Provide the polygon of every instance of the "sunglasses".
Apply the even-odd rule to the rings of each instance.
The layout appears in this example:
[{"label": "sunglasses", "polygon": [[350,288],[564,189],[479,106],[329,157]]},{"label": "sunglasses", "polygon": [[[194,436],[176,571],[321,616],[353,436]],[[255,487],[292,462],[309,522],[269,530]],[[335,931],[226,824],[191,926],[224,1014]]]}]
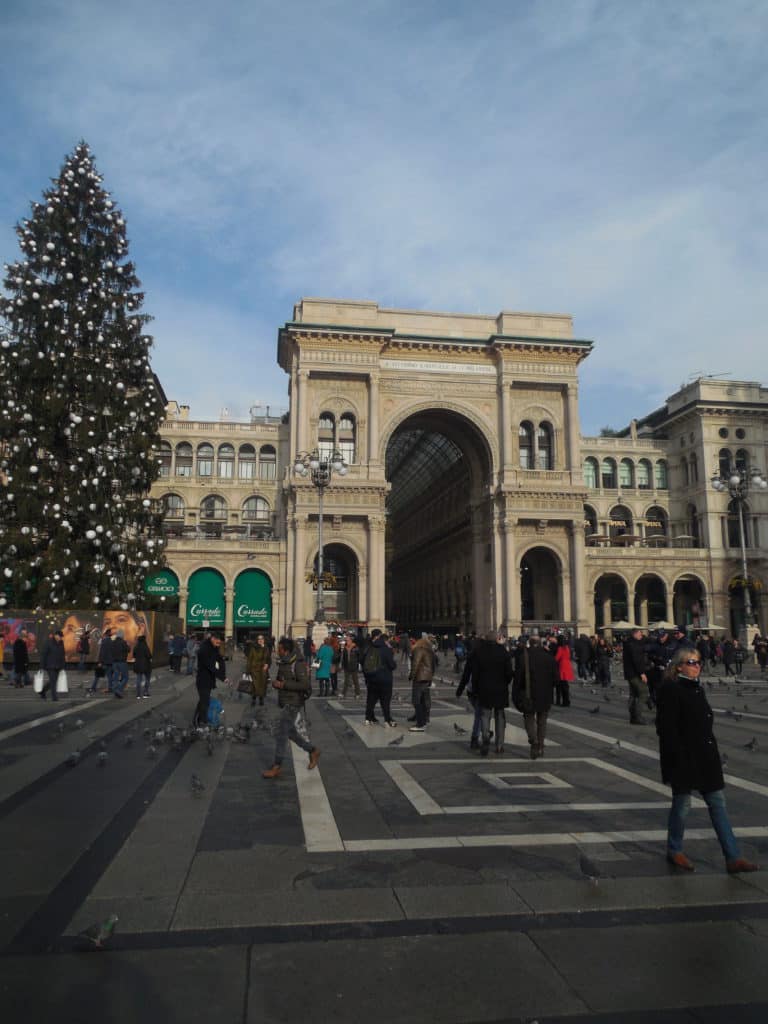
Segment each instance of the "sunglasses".
[{"label": "sunglasses", "polygon": [[701,666],[702,662],[698,659],[688,659],[683,663],[689,666]]}]

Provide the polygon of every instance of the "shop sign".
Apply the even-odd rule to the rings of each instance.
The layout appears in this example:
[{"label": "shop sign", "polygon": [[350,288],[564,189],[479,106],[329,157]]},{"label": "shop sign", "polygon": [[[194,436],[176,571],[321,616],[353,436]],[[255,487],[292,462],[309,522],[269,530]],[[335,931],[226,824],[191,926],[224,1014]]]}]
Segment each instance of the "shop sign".
[{"label": "shop sign", "polygon": [[259,570],[245,570],[236,578],[234,590],[234,610],[233,621],[235,626],[261,627],[270,626],[272,617],[271,585],[267,576]]},{"label": "shop sign", "polygon": [[170,570],[162,570],[148,576],[144,582],[144,590],[146,594],[169,596],[177,596],[179,592],[179,580],[175,573]]},{"label": "shop sign", "polygon": [[225,613],[224,580],[217,571],[210,569],[202,569],[195,572],[190,578],[188,588],[189,592],[188,599],[186,620],[188,625],[196,625],[204,628],[225,626]]}]

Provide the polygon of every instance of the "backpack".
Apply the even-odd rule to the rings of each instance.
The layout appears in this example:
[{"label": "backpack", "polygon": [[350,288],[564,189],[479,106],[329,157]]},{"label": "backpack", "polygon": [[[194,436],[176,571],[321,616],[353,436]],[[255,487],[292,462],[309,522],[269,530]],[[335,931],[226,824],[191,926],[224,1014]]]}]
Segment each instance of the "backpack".
[{"label": "backpack", "polygon": [[365,675],[372,674],[378,671],[381,666],[381,658],[379,649],[374,644],[370,644],[364,656],[362,668]]},{"label": "backpack", "polygon": [[457,642],[455,646],[455,656],[458,658],[463,658],[465,654],[465,648],[463,643]]}]

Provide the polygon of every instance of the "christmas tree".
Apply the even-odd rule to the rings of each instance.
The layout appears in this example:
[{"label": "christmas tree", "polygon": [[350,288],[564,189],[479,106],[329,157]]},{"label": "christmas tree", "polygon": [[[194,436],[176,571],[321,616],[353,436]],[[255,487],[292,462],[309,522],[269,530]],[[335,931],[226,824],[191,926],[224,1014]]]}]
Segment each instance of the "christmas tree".
[{"label": "christmas tree", "polygon": [[0,326],[0,604],[24,608],[133,606],[143,591],[143,577],[164,564],[160,533],[161,517],[147,495],[158,472],[159,424],[164,415],[163,395],[149,363],[152,339],[143,332],[150,318],[141,312],[144,297],[130,259],[124,217],[104,187],[86,143],[80,142],[31,214],[16,227],[23,258],[5,268],[5,293],[0,299],[3,322]]}]

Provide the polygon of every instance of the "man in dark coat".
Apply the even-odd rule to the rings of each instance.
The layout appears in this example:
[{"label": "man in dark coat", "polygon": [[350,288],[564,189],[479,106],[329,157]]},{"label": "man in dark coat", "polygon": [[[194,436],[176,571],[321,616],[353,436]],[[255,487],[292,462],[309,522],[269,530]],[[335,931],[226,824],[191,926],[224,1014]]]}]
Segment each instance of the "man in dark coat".
[{"label": "man in dark coat", "polygon": [[577,672],[579,680],[587,680],[589,677],[589,666],[592,656],[592,648],[589,638],[586,634],[582,634],[574,641],[574,651],[577,663]]},{"label": "man in dark coat", "polygon": [[211,635],[201,643],[198,653],[196,682],[199,698],[194,717],[194,724],[200,727],[205,727],[208,723],[208,710],[211,691],[216,685],[216,680],[225,681],[226,676],[224,655],[220,652],[222,640],[219,636]]},{"label": "man in dark coat", "polygon": [[50,634],[41,654],[41,667],[47,674],[47,679],[44,684],[41,694],[42,699],[46,699],[48,690],[50,689],[52,701],[57,701],[58,697],[56,689],[59,672],[65,668],[66,658],[64,646],[64,640],[62,631]]},{"label": "man in dark coat", "polygon": [[637,628],[632,631],[631,636],[623,645],[623,665],[624,677],[629,687],[629,716],[630,724],[645,724],[640,711],[640,702],[648,685],[646,650],[642,629]]},{"label": "man in dark coat", "polygon": [[277,779],[281,773],[281,766],[287,752],[289,740],[309,754],[308,769],[313,770],[317,765],[321,753],[311,740],[305,710],[305,703],[310,691],[309,672],[299,646],[291,638],[283,637],[279,640],[275,679],[271,685],[277,690],[280,715],[277,725],[275,753],[272,766],[261,774],[264,779]]},{"label": "man in dark coat", "polygon": [[514,706],[523,713],[525,727],[530,747],[530,758],[534,759],[543,756],[547,717],[552,704],[553,694],[560,680],[557,663],[546,650],[542,650],[539,636],[532,636],[529,642],[531,647],[522,649],[519,656],[513,685],[512,695]]},{"label": "man in dark coat", "polygon": [[706,804],[725,859],[728,873],[738,873],[758,870],[758,866],[743,858],[729,821],[725,803],[722,764],[713,731],[713,713],[700,682],[701,656],[697,651],[682,646],[675,653],[659,690],[656,726],[659,742],[662,780],[672,787],[673,797],[668,823],[667,858],[674,866],[693,872],[694,866],[682,850],[685,822],[691,803],[691,791],[698,790]]},{"label": "man in dark coat", "polygon": [[30,683],[29,674],[29,652],[26,640],[27,638],[27,630],[21,630],[13,645],[12,652],[13,661],[12,676],[15,688],[22,688]]},{"label": "man in dark coat", "polygon": [[505,646],[503,635],[490,630],[482,640],[476,641],[468,658],[464,676],[471,677],[473,694],[480,708],[481,726],[481,741],[480,754],[487,757],[489,751],[492,714],[494,719],[497,754],[503,753],[506,722],[504,709],[509,706],[509,687],[512,677],[512,663]]},{"label": "man in dark coat", "polygon": [[365,722],[366,726],[377,724],[375,716],[375,707],[378,700],[380,704],[386,725],[394,728],[397,724],[391,717],[391,702],[393,686],[393,673],[396,667],[394,654],[381,630],[375,628],[370,634],[371,639],[363,654],[361,664],[367,688]]}]

